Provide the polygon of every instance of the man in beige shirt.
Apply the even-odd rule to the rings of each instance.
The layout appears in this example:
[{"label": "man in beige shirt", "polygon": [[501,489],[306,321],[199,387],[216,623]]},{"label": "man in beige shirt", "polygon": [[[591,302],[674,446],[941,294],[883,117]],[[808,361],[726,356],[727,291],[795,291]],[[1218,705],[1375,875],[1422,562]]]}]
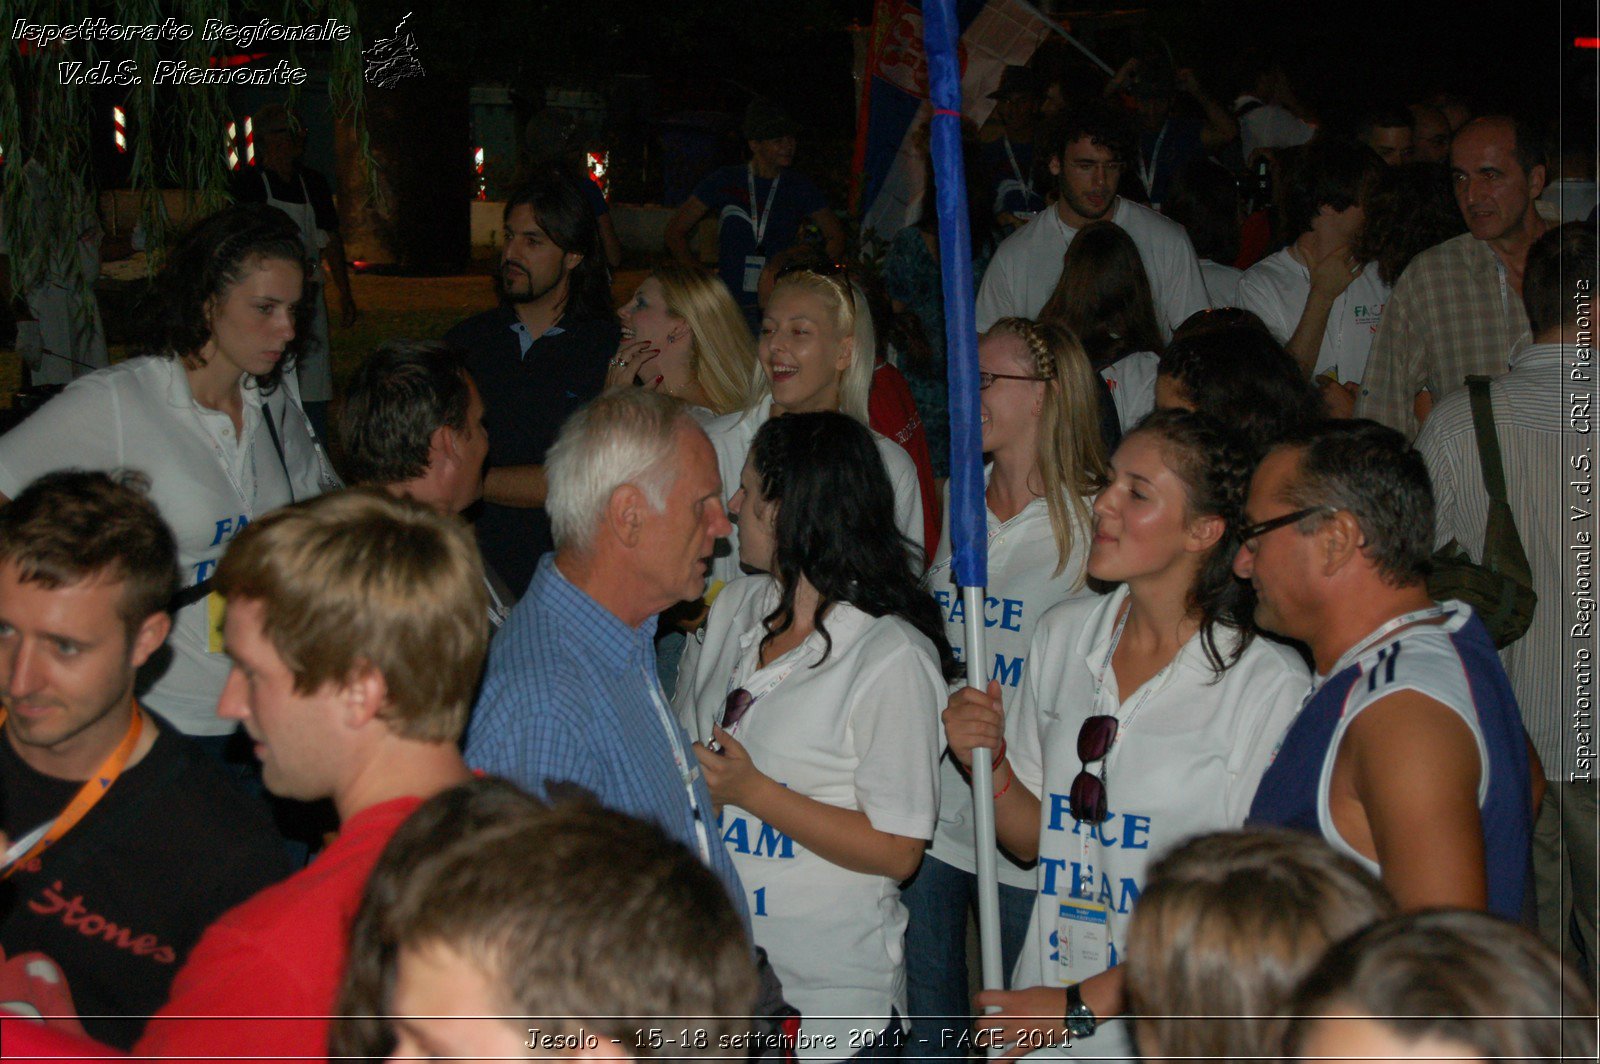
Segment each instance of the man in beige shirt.
[{"label": "man in beige shirt", "polygon": [[1529,336],[1527,317],[1521,305],[1522,276],[1528,248],[1547,228],[1534,205],[1545,184],[1545,149],[1531,128],[1507,116],[1486,116],[1470,121],[1456,133],[1449,155],[1455,197],[1470,231],[1416,256],[1396,284],[1371,351],[1354,415],[1379,421],[1414,437],[1420,425],[1413,401],[1425,389],[1437,400],[1462,387],[1468,374],[1500,375],[1507,371],[1509,353]]}]

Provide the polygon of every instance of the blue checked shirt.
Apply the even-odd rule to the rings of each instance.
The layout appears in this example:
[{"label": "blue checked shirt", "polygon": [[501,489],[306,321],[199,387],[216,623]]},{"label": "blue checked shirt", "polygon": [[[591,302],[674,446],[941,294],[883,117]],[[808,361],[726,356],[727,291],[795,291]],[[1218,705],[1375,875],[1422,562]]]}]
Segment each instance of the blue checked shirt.
[{"label": "blue checked shirt", "polygon": [[[748,929],[749,919],[743,889],[715,824],[710,796],[686,735],[670,712],[657,678],[654,646],[655,618],[633,629],[563,577],[548,553],[541,560],[528,589],[493,642],[484,681],[468,734],[465,757],[472,768],[506,777],[541,798],[550,782],[570,782],[591,791],[603,805],[654,823],[697,853],[723,881]],[[675,757],[673,743],[693,776],[687,783]]]}]

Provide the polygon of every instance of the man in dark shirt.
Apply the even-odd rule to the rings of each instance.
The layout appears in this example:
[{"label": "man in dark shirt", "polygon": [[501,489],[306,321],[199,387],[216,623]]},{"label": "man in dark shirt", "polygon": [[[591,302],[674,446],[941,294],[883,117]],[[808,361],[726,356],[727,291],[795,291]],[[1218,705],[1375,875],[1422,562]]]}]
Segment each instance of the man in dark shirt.
[{"label": "man in dark shirt", "polygon": [[206,926],[221,914],[287,874],[290,863],[264,811],[234,786],[215,762],[159,717],[137,707],[133,696],[135,672],[164,642],[171,623],[165,608],[177,585],[177,555],[172,535],[143,493],[102,473],[69,472],[43,476],[0,512],[0,779],[0,827],[11,843],[0,877],[0,1001],[62,1018],[51,1023],[124,1049],[131,1046]]},{"label": "man in dark shirt", "polygon": [[540,555],[553,548],[545,502],[544,455],[568,415],[602,392],[609,360],[621,340],[593,215],[575,185],[558,173],[548,171],[511,193],[504,212],[505,247],[496,283],[502,305],[456,324],[443,339],[467,353],[467,366],[484,401],[490,441],[483,506],[475,524],[484,559],[519,597],[527,586]]}]

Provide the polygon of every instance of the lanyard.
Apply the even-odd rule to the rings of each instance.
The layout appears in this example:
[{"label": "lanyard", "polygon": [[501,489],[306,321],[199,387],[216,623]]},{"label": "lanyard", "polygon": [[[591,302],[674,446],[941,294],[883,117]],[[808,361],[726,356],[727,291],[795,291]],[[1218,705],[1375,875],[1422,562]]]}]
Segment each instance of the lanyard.
[{"label": "lanyard", "polygon": [[664,702],[657,676],[647,665],[641,665],[641,671],[652,701],[672,752],[674,763],[687,792],[691,811],[694,820],[698,847],[703,864],[712,868],[712,860],[706,817],[698,800],[695,784],[700,775],[700,769],[697,761],[690,765],[690,759],[679,739],[678,729]]},{"label": "lanyard", "polygon": [[765,205],[759,215],[756,208],[756,190],[753,166],[747,166],[747,176],[750,204],[750,219],[755,239],[756,247],[759,252],[763,242],[765,233],[771,218],[776,194],[781,177],[781,173],[773,178]]},{"label": "lanyard", "polygon": [[1444,606],[1436,604],[1430,607],[1400,615],[1383,624],[1367,637],[1344,653],[1324,677],[1314,679],[1306,700],[1310,699],[1327,679],[1339,674],[1352,663],[1375,648],[1397,630],[1409,625],[1435,619],[1444,616],[1447,611]]},{"label": "lanyard", "polygon": [[1152,194],[1154,177],[1160,152],[1170,123],[1170,119],[1164,122],[1153,145],[1150,158],[1148,164],[1140,155],[1139,162],[1140,177],[1147,195]]},{"label": "lanyard", "polygon": [[[733,729],[727,729],[731,735],[736,732],[739,724],[748,718],[749,710],[755,703],[779,687],[804,659],[806,647],[809,643],[809,637],[786,655],[790,660],[783,668],[771,671],[761,684],[745,686],[745,690],[751,695],[751,700],[742,718],[735,724]],[[725,698],[740,686],[737,681],[740,670],[740,663],[736,662],[733,674],[730,677]],[[759,675],[764,669],[758,666],[751,676]],[[759,663],[759,641],[755,652]]]},{"label": "lanyard", "polygon": [[1008,136],[1002,134],[1003,146],[1009,162],[1010,167],[1026,197],[1033,196],[1033,188],[1031,180],[1024,176],[1014,154],[1012,145]]},{"label": "lanyard", "polygon": [[[19,867],[57,842],[82,820],[110,788],[125,768],[143,730],[143,714],[134,702],[127,732],[121,741],[82,786],[58,816],[18,840],[0,860],[0,880],[7,878]],[[4,725],[8,714],[0,708],[0,729]]]}]

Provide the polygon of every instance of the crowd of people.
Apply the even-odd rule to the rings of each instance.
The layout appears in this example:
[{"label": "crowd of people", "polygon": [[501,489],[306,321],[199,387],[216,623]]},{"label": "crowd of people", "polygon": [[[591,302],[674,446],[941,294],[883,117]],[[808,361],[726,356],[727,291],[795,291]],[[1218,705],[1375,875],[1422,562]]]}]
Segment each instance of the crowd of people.
[{"label": "crowd of people", "polygon": [[[79,379],[0,441],[0,1004],[8,1053],[216,1058],[575,1057],[964,1058],[996,1048],[1074,1059],[1589,1058],[1596,1054],[1596,807],[1591,718],[1573,718],[1568,614],[1568,546],[1590,549],[1595,519],[1562,498],[1593,466],[1572,444],[1567,392],[1593,390],[1594,188],[1539,123],[1447,99],[1372,109],[1345,131],[1315,124],[1270,66],[1229,109],[1184,72],[1141,57],[1092,97],[1063,100],[1026,67],[1004,72],[991,139],[967,145],[988,576],[978,619],[953,581],[941,254],[930,216],[888,239],[880,270],[843,260],[850,236],[817,187],[794,169],[796,124],[765,100],[744,116],[751,161],[708,175],[670,223],[663,259],[617,309],[594,196],[568,168],[539,167],[506,201],[496,306],[434,338],[392,341],[367,357],[326,411],[298,381],[301,355],[327,352],[311,235],[332,225],[286,141],[259,198],[201,218],[167,256],[148,303],[144,353]],[[975,806],[994,803],[1004,984],[969,998],[968,926],[978,893]],[[715,213],[718,268],[696,261],[690,232]],[[981,688],[964,682],[972,626],[984,630]],[[994,790],[972,793],[980,755]]]}]

